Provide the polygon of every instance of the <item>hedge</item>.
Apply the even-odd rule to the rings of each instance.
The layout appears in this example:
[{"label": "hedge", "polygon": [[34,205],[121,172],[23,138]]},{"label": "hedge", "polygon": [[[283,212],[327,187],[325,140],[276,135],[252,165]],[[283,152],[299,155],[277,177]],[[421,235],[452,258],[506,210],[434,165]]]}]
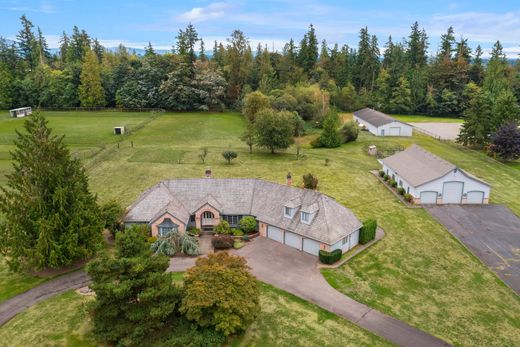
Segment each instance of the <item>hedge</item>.
[{"label": "hedge", "polygon": [[377,223],[375,219],[367,219],[363,224],[362,228],[360,229],[359,242],[361,244],[365,244],[372,240],[374,240],[376,232],[377,227]]},{"label": "hedge", "polygon": [[234,243],[234,239],[232,236],[228,235],[215,235],[212,240],[212,244],[215,249],[228,249],[233,247]]},{"label": "hedge", "polygon": [[319,253],[319,259],[321,263],[326,264],[333,264],[341,259],[342,254],[342,250],[340,249],[336,249],[335,251],[329,252],[324,250],[320,250]]}]

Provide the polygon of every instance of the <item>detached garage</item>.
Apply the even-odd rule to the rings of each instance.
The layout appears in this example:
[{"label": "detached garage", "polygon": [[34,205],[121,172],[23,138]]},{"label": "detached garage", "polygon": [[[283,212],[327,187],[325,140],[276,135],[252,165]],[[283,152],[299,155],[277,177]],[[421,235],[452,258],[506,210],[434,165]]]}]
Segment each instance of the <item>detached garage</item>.
[{"label": "detached garage", "polygon": [[411,125],[401,122],[390,116],[378,111],[368,108],[364,108],[353,113],[353,119],[363,128],[367,130],[376,136],[412,136],[413,129]]},{"label": "detached garage", "polygon": [[412,195],[414,203],[421,204],[485,204],[489,203],[490,188],[489,184],[416,145],[413,145],[403,151],[381,160],[383,171],[397,182],[399,187],[405,188],[405,192]]}]

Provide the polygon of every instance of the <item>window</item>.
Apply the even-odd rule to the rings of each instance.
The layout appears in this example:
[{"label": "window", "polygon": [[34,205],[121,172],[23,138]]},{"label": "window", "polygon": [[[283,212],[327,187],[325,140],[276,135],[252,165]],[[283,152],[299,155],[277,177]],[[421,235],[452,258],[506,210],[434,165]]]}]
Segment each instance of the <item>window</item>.
[{"label": "window", "polygon": [[407,187],[407,192],[409,195],[410,189],[410,187]]},{"label": "window", "polygon": [[344,245],[348,243],[350,238],[350,235],[347,236],[342,239],[342,245]]},{"label": "window", "polygon": [[191,215],[190,218],[190,222],[195,222],[195,215]]},{"label": "window", "polygon": [[207,212],[203,212],[202,217],[202,218],[207,219],[212,219],[214,216],[212,212],[206,211]]},{"label": "window", "polygon": [[159,234],[160,236],[164,236],[171,232],[173,229],[173,227],[159,227]]},{"label": "window", "polygon": [[309,223],[310,221],[310,214],[306,212],[301,212],[301,221],[305,223]]},{"label": "window", "polygon": [[399,186],[403,187],[401,186],[403,186],[402,180],[399,180]]},{"label": "window", "polygon": [[285,217],[290,218],[291,218],[295,215],[294,214],[295,209],[293,208],[288,207],[284,207],[284,213]]},{"label": "window", "polygon": [[242,219],[242,215],[225,215],[221,217],[231,225],[234,226],[238,225],[239,221]]}]

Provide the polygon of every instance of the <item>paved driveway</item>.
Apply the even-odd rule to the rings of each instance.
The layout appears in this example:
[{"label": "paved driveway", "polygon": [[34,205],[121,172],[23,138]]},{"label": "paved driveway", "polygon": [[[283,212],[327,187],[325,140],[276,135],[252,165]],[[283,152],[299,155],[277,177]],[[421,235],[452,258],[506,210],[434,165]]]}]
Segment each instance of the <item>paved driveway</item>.
[{"label": "paved driveway", "polygon": [[[252,272],[258,279],[312,302],[327,310],[335,313],[401,346],[448,346],[445,342],[420,330],[410,326],[403,322],[393,318],[356,301],[332,288],[323,277],[316,266],[318,261],[316,257],[263,237],[258,237],[245,247],[233,252],[246,258]],[[193,265],[194,259],[173,258],[170,266],[169,271],[183,271]]]},{"label": "paved driveway", "polygon": [[428,122],[422,122],[418,123],[409,123],[417,130],[430,136],[437,138],[449,140],[454,140],[458,137],[462,124],[463,123],[450,123]]},{"label": "paved driveway", "polygon": [[507,284],[520,296],[520,219],[510,211],[507,207],[499,205],[466,206],[452,205],[443,206],[427,206],[427,210],[456,237],[487,265]]}]

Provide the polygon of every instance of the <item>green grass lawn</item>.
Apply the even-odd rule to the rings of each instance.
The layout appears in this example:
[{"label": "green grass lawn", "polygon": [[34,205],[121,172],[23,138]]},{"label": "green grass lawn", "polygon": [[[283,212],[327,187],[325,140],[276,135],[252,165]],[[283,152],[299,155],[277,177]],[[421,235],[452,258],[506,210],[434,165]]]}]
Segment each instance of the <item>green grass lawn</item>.
[{"label": "green grass lawn", "polygon": [[463,119],[461,118],[437,116],[414,115],[390,115],[398,120],[405,122],[418,123],[426,122],[443,123],[462,123]]},{"label": "green grass lawn", "polygon": [[41,283],[47,279],[24,274],[11,272],[8,268],[3,257],[0,257],[0,303],[14,296],[24,292]]},{"label": "green grass lawn", "polygon": [[[85,161],[90,178],[91,188],[101,200],[116,198],[127,207],[147,188],[163,179],[186,177],[203,177],[205,168],[210,166],[215,177],[257,177],[284,184],[288,170],[292,173],[295,184],[301,184],[301,176],[310,171],[319,177],[319,190],[333,197],[354,211],[360,219],[375,217],[386,233],[385,238],[338,269],[323,270],[331,285],[356,299],[457,345],[508,346],[518,345],[520,333],[520,299],[470,253],[423,209],[406,209],[368,170],[380,168],[376,160],[366,154],[366,147],[372,143],[384,148],[416,143],[489,182],[492,186],[491,202],[505,204],[520,216],[520,170],[510,165],[502,164],[483,154],[448,142],[441,142],[420,134],[409,138],[381,138],[362,132],[357,142],[345,145],[337,149],[318,149],[304,148],[305,159],[296,161],[293,148],[275,155],[256,149],[251,155],[239,138],[244,126],[241,115],[230,113],[205,113],[167,114],[155,119],[120,143],[120,148],[111,142],[100,153]],[[220,153],[227,149],[238,151],[238,158],[230,165],[226,164]],[[202,147],[207,147],[209,151],[206,163],[202,163],[198,156]],[[268,332],[257,331],[259,336]],[[330,163],[325,166],[326,157]]]},{"label": "green grass lawn", "polygon": [[[277,346],[387,346],[391,345],[380,338],[341,318],[309,303],[268,285],[261,283],[261,311],[257,319],[247,330],[243,335],[234,338],[229,342],[229,346],[268,346],[275,342]],[[93,297],[83,296],[70,291],[40,303],[28,309],[17,316],[0,328],[0,341],[7,346],[13,347],[38,346],[42,345],[87,347],[97,345],[90,331],[91,325],[87,310],[87,304]]]}]

